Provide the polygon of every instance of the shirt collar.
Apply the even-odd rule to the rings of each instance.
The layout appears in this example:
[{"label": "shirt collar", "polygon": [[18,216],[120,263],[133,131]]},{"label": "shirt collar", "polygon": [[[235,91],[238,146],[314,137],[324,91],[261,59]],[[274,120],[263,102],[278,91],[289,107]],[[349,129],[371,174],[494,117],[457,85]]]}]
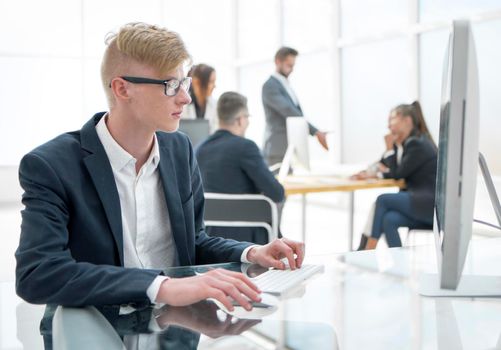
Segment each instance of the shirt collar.
[{"label": "shirt collar", "polygon": [[[107,127],[106,123],[107,113],[101,119],[96,126],[96,131],[108,157],[111,164],[112,168],[119,172],[121,170],[132,161],[135,165],[136,159],[119,145],[112,136]],[[154,170],[157,167],[160,159],[160,155],[157,137],[154,133],[154,142],[152,150],[149,157],[144,166],[149,167],[151,163]]]},{"label": "shirt collar", "polygon": [[274,77],[278,80],[283,84],[285,85],[289,85],[289,83],[288,78],[287,78],[281,74],[277,72],[275,72],[271,75]]},{"label": "shirt collar", "polygon": [[159,150],[158,141],[156,133],[155,132],[152,150],[148,159],[145,164],[147,167],[152,166],[152,170],[155,170],[158,166],[160,158],[160,154]]}]

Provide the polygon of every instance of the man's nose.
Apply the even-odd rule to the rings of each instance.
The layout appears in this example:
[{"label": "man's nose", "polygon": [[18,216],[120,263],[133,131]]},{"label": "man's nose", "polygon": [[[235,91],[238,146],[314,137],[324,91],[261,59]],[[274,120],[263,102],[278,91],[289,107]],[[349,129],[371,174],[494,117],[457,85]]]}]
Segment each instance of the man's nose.
[{"label": "man's nose", "polygon": [[189,95],[188,91],[184,90],[185,89],[180,89],[177,95],[176,94],[176,98],[178,98],[178,103],[180,103],[184,105],[187,104],[191,103],[192,100],[190,95]]}]

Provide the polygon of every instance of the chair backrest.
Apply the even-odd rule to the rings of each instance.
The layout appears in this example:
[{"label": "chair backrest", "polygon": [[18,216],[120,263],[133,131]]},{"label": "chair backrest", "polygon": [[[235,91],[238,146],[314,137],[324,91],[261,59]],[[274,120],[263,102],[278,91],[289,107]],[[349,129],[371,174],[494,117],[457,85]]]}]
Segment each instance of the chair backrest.
[{"label": "chair backrest", "polygon": [[276,204],[269,198],[263,195],[257,194],[234,194],[212,193],[205,193],[205,212],[204,217],[206,226],[246,227],[262,227],[266,229],[268,233],[268,241],[270,242],[278,237],[278,213]]}]

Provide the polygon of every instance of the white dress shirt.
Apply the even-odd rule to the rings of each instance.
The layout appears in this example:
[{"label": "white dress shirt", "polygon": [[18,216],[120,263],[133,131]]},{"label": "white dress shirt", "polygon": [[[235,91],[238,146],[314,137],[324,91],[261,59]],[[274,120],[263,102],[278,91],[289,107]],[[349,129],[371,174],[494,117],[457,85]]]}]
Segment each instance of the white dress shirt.
[{"label": "white dress shirt", "polygon": [[[160,157],[157,139],[155,134],[153,147],[149,157],[137,174],[135,169],[136,159],[122,148],[112,137],[106,125],[107,115],[100,120],[96,127],[97,133],[111,164],[115,181],[119,195],[121,212],[123,239],[124,267],[136,268],[164,269],[178,264],[177,250],[173,239],[171,226],[162,183],[158,168]],[[148,289],[147,294],[151,301],[155,302],[161,282],[167,278],[159,275]]]},{"label": "white dress shirt", "polygon": [[299,101],[292,88],[289,81],[286,77],[281,74],[277,72],[274,72],[272,76],[274,77],[282,84],[296,106],[299,106]]},{"label": "white dress shirt", "polygon": [[[123,240],[124,268],[137,268],[164,269],[178,265],[177,251],[174,240],[162,183],[158,167],[160,160],[160,154],[157,138],[154,134],[154,142],[152,150],[147,160],[138,173],[136,173],[135,165],[137,160],[120,146],[113,138],[106,125],[107,114],[96,124],[96,131],[110,162],[119,196],[121,212]],[[169,277],[163,276],[157,276],[146,292],[151,302],[155,303],[161,283]],[[249,262],[246,258],[248,252],[254,245],[245,249],[241,256],[241,262]]]}]

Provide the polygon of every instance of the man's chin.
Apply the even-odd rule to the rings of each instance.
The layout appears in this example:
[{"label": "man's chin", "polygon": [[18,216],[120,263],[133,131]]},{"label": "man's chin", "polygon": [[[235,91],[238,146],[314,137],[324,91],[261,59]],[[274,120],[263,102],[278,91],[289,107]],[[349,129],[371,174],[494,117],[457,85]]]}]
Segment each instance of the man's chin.
[{"label": "man's chin", "polygon": [[168,133],[173,133],[177,131],[178,131],[179,127],[179,121],[175,122],[177,123],[170,123],[167,125],[162,125],[159,129],[159,131],[162,131]]}]

